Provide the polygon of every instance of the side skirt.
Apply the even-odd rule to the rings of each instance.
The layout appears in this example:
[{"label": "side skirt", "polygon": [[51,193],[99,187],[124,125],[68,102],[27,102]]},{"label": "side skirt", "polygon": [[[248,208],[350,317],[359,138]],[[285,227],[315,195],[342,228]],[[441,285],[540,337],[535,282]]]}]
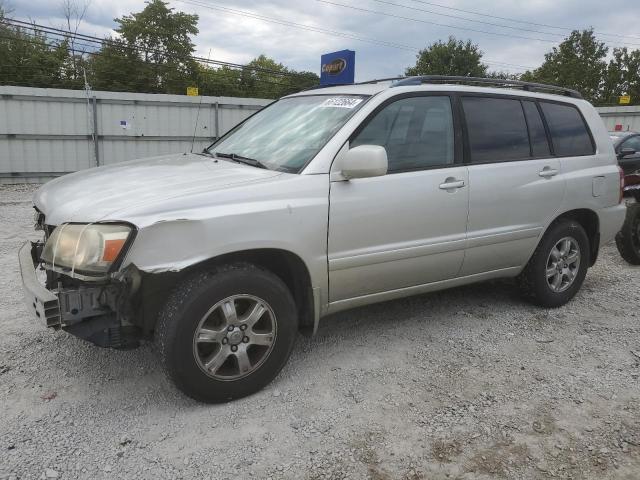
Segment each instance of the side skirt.
[{"label": "side skirt", "polygon": [[344,310],[360,306],[426,293],[464,285],[497,278],[514,277],[521,273],[522,267],[510,267],[502,269],[435,282],[413,286],[351,298],[329,303],[327,314],[335,313]]}]

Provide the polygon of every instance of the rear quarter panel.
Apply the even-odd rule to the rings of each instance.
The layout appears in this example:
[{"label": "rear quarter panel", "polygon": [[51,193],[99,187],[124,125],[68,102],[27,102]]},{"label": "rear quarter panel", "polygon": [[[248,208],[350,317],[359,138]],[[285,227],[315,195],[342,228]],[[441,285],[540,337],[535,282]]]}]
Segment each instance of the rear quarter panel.
[{"label": "rear quarter panel", "polygon": [[599,115],[593,106],[584,100],[576,103],[588,125],[595,143],[595,155],[561,158],[561,171],[566,181],[566,194],[559,213],[577,209],[589,209],[594,211],[599,215],[601,239],[603,243],[612,239],[620,228],[623,207],[619,205],[620,185],[619,172],[613,144]]}]

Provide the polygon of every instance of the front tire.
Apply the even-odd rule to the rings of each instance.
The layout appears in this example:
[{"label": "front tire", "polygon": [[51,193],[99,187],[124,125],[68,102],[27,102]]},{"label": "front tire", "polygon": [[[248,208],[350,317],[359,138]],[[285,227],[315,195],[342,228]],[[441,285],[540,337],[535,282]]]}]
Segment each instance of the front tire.
[{"label": "front tire", "polygon": [[627,211],[625,221],[620,231],[616,236],[616,244],[619,252],[624,260],[633,265],[640,265],[640,203],[627,205]]},{"label": "front tire", "polygon": [[583,227],[574,220],[561,220],[552,225],[545,234],[539,244],[524,270],[518,278],[518,284],[524,296],[533,303],[542,307],[555,308],[562,306],[572,299],[579,290],[583,282],[590,264],[590,247],[589,240]]},{"label": "front tire", "polygon": [[223,402],[249,395],[261,389],[275,378],[289,358],[297,335],[297,319],[295,302],[289,290],[279,277],[268,271],[250,264],[238,263],[216,268],[212,271],[195,273],[176,287],[160,314],[156,331],[156,342],[163,366],[167,375],[180,390],[196,400],[211,403]]}]

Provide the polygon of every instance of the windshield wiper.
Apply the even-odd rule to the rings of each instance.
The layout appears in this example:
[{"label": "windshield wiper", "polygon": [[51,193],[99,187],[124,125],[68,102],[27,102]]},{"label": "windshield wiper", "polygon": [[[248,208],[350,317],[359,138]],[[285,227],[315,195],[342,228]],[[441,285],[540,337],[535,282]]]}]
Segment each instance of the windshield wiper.
[{"label": "windshield wiper", "polygon": [[204,156],[214,157],[214,155],[210,153],[207,149],[205,149],[200,152],[194,152],[194,154]]},{"label": "windshield wiper", "polygon": [[230,159],[230,160],[256,167],[265,169],[269,168],[264,164],[258,160],[252,158],[246,157],[232,153],[223,153],[217,152],[214,154],[218,157]]}]

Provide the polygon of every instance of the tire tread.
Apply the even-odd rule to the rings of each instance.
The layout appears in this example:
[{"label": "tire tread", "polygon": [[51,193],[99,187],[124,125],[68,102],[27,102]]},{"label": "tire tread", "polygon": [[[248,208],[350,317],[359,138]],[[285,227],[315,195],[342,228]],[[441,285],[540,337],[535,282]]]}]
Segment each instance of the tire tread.
[{"label": "tire tread", "polygon": [[198,289],[202,288],[215,278],[228,273],[243,273],[254,276],[263,276],[266,281],[275,282],[285,292],[289,293],[288,301],[292,303],[295,311],[295,303],[285,283],[277,276],[265,268],[247,262],[236,262],[228,264],[219,265],[209,269],[194,272],[176,285],[169,295],[166,302],[159,315],[154,334],[154,345],[160,359],[163,372],[170,383],[196,400],[204,402],[212,402],[211,398],[200,395],[186,384],[175,368],[171,361],[172,357],[171,347],[172,341],[180,327],[181,310],[190,297],[197,294]]}]

